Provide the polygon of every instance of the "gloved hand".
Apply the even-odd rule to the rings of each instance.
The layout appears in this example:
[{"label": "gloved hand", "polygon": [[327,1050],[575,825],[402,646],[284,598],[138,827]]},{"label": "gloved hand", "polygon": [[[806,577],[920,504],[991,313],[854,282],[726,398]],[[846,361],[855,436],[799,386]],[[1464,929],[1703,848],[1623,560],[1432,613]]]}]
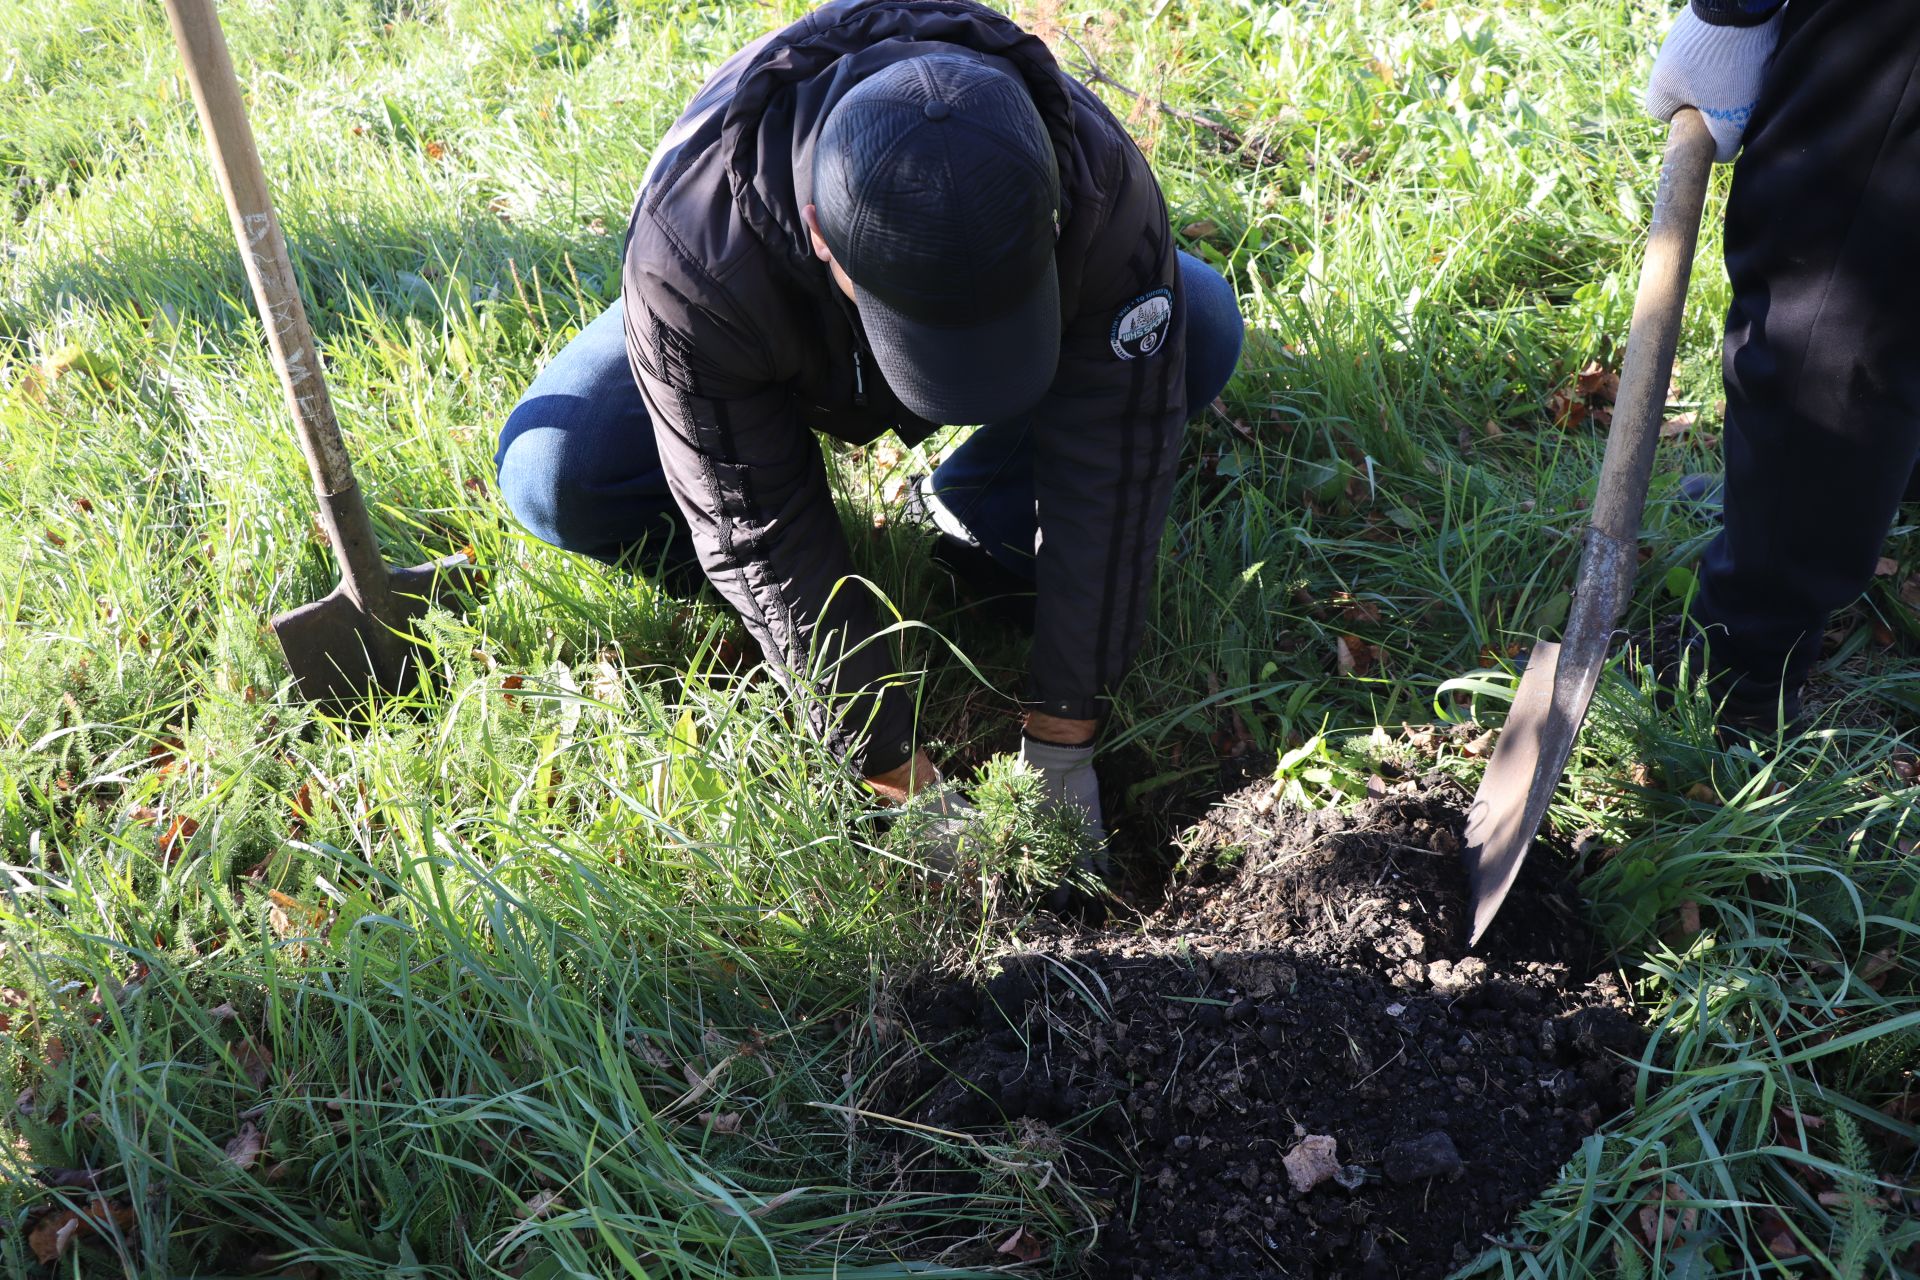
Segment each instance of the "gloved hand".
[{"label": "gloved hand", "polygon": [[1690,7],[1684,10],[1669,32],[1653,66],[1645,94],[1645,108],[1657,118],[1668,122],[1683,105],[1698,108],[1717,144],[1715,159],[1722,164],[1733,160],[1740,148],[1743,133],[1757,101],[1767,64],[1777,44],[1783,16],[1778,10],[1766,21],[1754,26],[1716,25],[1702,20]]},{"label": "gloved hand", "polygon": [[1019,758],[1042,777],[1047,807],[1055,808],[1071,804],[1085,814],[1089,848],[1103,852],[1107,837],[1103,819],[1098,781],[1093,768],[1094,746],[1090,743],[1083,746],[1066,746],[1043,742],[1024,735]]},{"label": "gloved hand", "polygon": [[886,815],[905,836],[904,849],[936,871],[948,873],[960,865],[967,852],[964,846],[974,837],[979,813],[956,784],[943,781],[918,793]]}]

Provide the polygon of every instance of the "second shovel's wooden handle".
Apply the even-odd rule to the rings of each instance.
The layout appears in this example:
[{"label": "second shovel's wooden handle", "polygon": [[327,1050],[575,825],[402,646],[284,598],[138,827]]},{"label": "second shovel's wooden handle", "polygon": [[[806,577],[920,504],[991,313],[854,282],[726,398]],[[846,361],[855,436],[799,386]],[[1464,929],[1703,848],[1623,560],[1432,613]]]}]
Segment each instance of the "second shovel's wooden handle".
[{"label": "second shovel's wooden handle", "polygon": [[207,139],[212,162],[309,471],[329,541],[346,587],[365,613],[382,615],[387,589],[387,571],[338,426],[285,241],[275,213],[231,61],[212,0],[164,0]]},{"label": "second shovel's wooden handle", "polygon": [[1592,527],[1622,542],[1631,543],[1637,539],[1676,350],[1715,145],[1704,118],[1692,108],[1683,108],[1674,116],[1662,164],[1648,241],[1608,440],[1592,514]]},{"label": "second shovel's wooden handle", "polygon": [[305,445],[311,438],[310,461],[327,494],[340,491],[353,484],[352,467],[342,442],[282,232],[273,207],[229,55],[211,0],[165,0],[208,143],[212,160],[272,352]]}]

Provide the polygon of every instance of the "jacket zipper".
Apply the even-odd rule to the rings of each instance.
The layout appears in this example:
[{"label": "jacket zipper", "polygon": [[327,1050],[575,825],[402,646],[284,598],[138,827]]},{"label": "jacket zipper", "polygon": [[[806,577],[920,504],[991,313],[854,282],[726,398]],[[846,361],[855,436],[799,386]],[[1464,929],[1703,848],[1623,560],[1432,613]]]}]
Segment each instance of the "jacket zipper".
[{"label": "jacket zipper", "polygon": [[866,390],[864,376],[864,364],[862,359],[863,339],[857,313],[851,302],[835,287],[835,300],[847,321],[853,340],[851,346],[854,380],[854,405],[858,408],[868,407],[869,399]]}]

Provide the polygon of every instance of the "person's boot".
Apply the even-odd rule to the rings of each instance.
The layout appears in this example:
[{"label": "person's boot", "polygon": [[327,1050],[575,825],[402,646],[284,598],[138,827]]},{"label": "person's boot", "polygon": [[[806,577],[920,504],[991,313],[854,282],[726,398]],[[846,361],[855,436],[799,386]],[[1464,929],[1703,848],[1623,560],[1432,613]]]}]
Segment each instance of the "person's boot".
[{"label": "person's boot", "polygon": [[1678,488],[1678,504],[1684,507],[1697,518],[1711,522],[1720,518],[1724,497],[1724,476],[1719,473],[1692,473],[1684,476]]},{"label": "person's boot", "polygon": [[1716,707],[1716,738],[1723,750],[1750,740],[1797,736],[1805,727],[1803,688],[1756,690],[1752,681],[1742,682],[1737,673],[1713,671],[1707,635],[1688,617],[1678,614],[1659,619],[1650,637],[1637,637],[1629,643],[1627,659],[1630,671],[1650,670],[1654,680],[1656,704],[1664,711],[1672,708],[1684,684],[1696,682],[1706,672],[1707,692]]}]

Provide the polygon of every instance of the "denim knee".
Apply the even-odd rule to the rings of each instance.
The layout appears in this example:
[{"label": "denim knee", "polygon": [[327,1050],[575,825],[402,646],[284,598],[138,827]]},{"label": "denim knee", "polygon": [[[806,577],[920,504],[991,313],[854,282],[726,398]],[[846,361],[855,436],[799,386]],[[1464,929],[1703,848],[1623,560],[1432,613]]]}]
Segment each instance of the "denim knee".
[{"label": "denim knee", "polygon": [[1189,413],[1197,416],[1224,390],[1238,362],[1244,341],[1244,324],[1232,285],[1218,272],[1202,260],[1183,251],[1179,253],[1181,286],[1184,292],[1187,315],[1186,375]]},{"label": "denim knee", "polygon": [[503,501],[518,522],[540,540],[567,550],[583,551],[589,549],[577,543],[585,530],[568,527],[568,513],[578,509],[578,503],[568,501],[568,488],[577,487],[576,467],[569,466],[568,433],[562,428],[544,423],[538,401],[522,403],[506,420],[495,457],[497,483]]}]

